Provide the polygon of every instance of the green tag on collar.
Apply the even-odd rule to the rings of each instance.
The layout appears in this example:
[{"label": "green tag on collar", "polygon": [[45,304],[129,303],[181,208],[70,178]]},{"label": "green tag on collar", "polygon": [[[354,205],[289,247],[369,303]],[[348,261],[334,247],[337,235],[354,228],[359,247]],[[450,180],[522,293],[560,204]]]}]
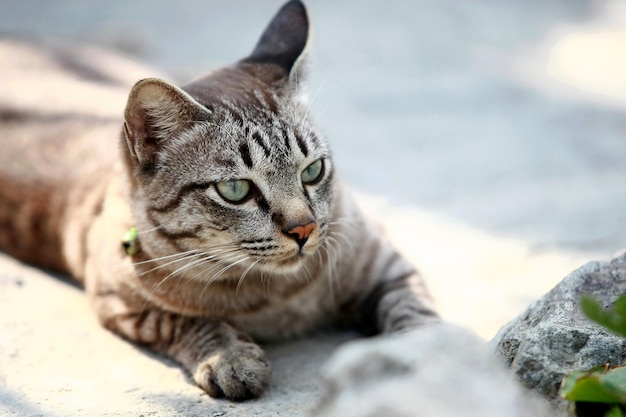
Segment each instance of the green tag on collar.
[{"label": "green tag on collar", "polygon": [[132,227],[123,235],[122,240],[122,247],[126,254],[131,256],[137,254],[140,250],[140,246],[138,238],[138,233],[136,228]]}]

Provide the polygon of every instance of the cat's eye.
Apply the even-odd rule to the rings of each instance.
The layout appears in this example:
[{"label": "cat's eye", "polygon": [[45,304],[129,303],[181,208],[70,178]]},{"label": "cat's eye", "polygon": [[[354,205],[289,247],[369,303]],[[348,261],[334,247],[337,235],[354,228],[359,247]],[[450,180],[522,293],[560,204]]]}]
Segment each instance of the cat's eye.
[{"label": "cat's eye", "polygon": [[310,185],[317,183],[321,179],[323,175],[323,171],[324,167],[323,161],[320,159],[311,164],[305,168],[301,174],[301,179],[303,184]]},{"label": "cat's eye", "polygon": [[240,180],[221,181],[216,184],[216,188],[221,197],[230,202],[236,203],[240,202],[246,198],[250,192],[251,186],[249,181],[240,179]]}]

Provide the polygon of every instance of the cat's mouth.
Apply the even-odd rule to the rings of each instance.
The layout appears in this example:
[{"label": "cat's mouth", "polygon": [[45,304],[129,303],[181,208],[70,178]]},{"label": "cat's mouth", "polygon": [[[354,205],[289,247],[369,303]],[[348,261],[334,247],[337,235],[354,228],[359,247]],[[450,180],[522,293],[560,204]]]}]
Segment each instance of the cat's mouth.
[{"label": "cat's mouth", "polygon": [[273,260],[271,264],[273,268],[274,272],[292,273],[298,271],[303,265],[308,257],[311,255],[308,250],[299,249],[299,250],[288,256]]},{"label": "cat's mouth", "polygon": [[286,273],[288,274],[297,272],[315,256],[319,248],[321,242],[318,235],[313,238],[308,240],[305,244],[296,246],[291,242],[284,242],[283,250],[270,257],[264,257],[258,264],[261,269],[271,273]]},{"label": "cat's mouth", "polygon": [[310,263],[312,259],[317,259],[320,255],[320,247],[325,247],[325,235],[324,230],[321,230],[319,234],[310,239],[303,245],[293,249],[290,254],[286,254],[280,257],[276,257],[272,262],[275,268],[275,272],[292,273],[297,272],[303,268],[306,264]]}]

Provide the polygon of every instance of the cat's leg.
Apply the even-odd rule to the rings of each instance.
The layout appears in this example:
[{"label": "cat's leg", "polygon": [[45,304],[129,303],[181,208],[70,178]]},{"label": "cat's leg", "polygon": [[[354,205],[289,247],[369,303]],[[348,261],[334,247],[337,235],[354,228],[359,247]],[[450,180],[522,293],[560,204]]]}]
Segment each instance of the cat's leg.
[{"label": "cat's leg", "polygon": [[427,290],[423,279],[418,272],[412,270],[395,276],[381,277],[365,292],[353,299],[344,306],[347,310],[342,313],[352,315],[351,320],[359,330],[368,335],[383,333],[393,333],[407,331],[426,324],[436,323],[441,320],[435,309],[434,304]]},{"label": "cat's leg", "polygon": [[441,321],[434,307],[434,304],[427,290],[422,277],[414,270],[401,276],[379,282],[369,296],[368,300],[371,304],[372,312],[376,314],[375,320],[381,333],[399,332],[412,329],[418,326]]},{"label": "cat's leg", "polygon": [[167,355],[181,364],[191,375],[196,383],[212,397],[224,397],[237,401],[260,397],[271,380],[271,366],[262,349],[248,336],[225,323],[199,317],[186,317],[151,307],[132,309],[114,293],[109,292],[96,297],[94,301],[100,319],[104,327],[125,338],[147,346],[159,353]]},{"label": "cat's leg", "polygon": [[223,322],[208,322],[199,319],[194,322],[188,323],[186,329],[181,331],[180,337],[167,348],[167,354],[181,363],[192,374],[194,381],[210,395],[216,397],[224,396],[229,399],[238,401],[258,397],[264,392],[271,379],[271,365],[262,349],[248,336]]}]

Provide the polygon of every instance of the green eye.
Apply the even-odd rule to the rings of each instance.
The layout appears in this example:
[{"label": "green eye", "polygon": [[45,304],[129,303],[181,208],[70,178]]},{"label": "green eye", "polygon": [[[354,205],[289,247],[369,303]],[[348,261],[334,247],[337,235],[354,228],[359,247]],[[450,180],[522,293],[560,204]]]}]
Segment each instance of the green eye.
[{"label": "green eye", "polygon": [[250,191],[250,182],[246,180],[231,180],[229,181],[221,181],[216,184],[216,188],[219,194],[227,201],[236,203],[241,201],[245,199],[248,195]]},{"label": "green eye", "polygon": [[323,167],[324,169],[323,161],[320,159],[311,164],[306,168],[304,170],[301,175],[301,179],[303,183],[309,185],[314,184],[320,180],[323,174]]}]

